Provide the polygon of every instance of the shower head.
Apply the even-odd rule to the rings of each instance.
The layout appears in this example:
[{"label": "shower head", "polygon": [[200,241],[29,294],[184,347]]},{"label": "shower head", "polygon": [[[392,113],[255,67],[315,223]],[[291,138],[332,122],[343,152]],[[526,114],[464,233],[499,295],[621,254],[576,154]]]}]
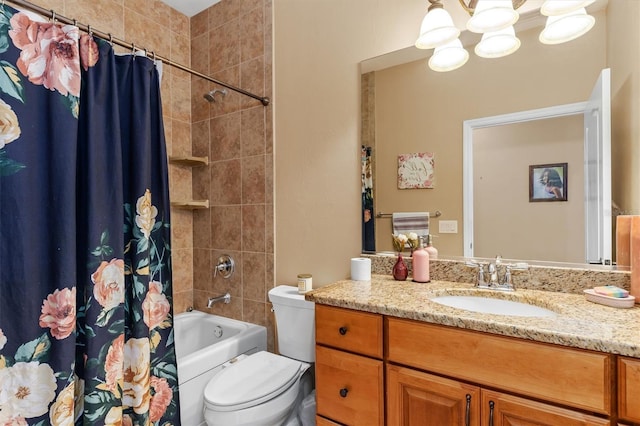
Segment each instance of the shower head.
[{"label": "shower head", "polygon": [[215,94],[217,93],[221,93],[223,98],[225,95],[226,97],[227,91],[226,89],[214,89],[203,95],[204,98],[209,102],[215,102]]}]

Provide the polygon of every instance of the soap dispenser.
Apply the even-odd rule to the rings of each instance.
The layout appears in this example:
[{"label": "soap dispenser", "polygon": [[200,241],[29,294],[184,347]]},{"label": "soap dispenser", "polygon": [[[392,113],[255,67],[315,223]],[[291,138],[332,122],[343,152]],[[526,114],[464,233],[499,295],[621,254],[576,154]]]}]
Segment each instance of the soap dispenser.
[{"label": "soap dispenser", "polygon": [[413,279],[414,282],[425,283],[430,282],[429,263],[429,254],[425,247],[424,241],[424,237],[420,235],[419,240],[419,248],[413,252],[412,257]]},{"label": "soap dispenser", "polygon": [[425,249],[428,252],[430,260],[434,260],[438,258],[438,250],[432,245],[433,243],[433,235],[428,233],[427,238],[427,245]]}]

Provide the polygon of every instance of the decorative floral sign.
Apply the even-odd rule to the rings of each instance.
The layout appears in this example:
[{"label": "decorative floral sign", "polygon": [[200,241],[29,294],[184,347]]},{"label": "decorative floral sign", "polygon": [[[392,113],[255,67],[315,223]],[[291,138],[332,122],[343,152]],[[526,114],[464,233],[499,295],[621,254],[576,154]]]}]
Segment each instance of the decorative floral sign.
[{"label": "decorative floral sign", "polygon": [[398,189],[404,189],[427,188],[434,188],[434,153],[423,152],[422,153],[400,154],[398,157]]}]

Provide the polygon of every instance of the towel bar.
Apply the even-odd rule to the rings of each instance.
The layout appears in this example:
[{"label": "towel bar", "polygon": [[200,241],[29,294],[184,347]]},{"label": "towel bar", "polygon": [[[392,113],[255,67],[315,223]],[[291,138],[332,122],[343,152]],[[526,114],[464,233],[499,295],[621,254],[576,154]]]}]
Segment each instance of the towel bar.
[{"label": "towel bar", "polygon": [[[376,214],[376,218],[390,218],[392,217],[392,213],[386,213],[380,212]],[[438,210],[436,210],[433,214],[432,216],[430,213],[430,217],[438,217],[442,215],[442,213]]]}]

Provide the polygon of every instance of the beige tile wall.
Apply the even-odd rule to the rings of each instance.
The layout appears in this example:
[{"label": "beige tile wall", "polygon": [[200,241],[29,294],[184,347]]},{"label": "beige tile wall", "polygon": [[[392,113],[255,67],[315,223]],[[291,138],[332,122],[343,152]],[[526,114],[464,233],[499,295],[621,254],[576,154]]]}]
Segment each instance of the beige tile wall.
[{"label": "beige tile wall", "polygon": [[[229,292],[232,296],[231,303],[215,305],[210,311],[226,316],[264,325],[269,327],[270,347],[272,347],[272,322],[267,293],[274,283],[273,194],[273,147],[271,107],[263,107],[259,101],[228,90],[226,95],[216,94],[214,103],[207,102],[202,96],[211,89],[224,87],[193,76],[191,106],[193,145],[193,155],[210,157],[210,166],[193,168],[193,195],[195,199],[206,198],[210,200],[211,209],[194,211],[193,220],[194,279],[193,286],[194,308],[207,311],[206,302],[209,297]],[[204,74],[262,96],[271,97],[271,0],[224,0],[191,18],[191,61],[193,68]],[[229,279],[213,276],[213,268],[221,254],[230,254],[236,262],[236,273]]]},{"label": "beige tile wall", "polygon": [[[170,191],[172,200],[209,198],[212,208],[196,211],[172,209],[173,274],[175,311],[181,312],[192,306],[205,310],[207,297],[228,291],[233,295],[232,304],[216,306],[210,311],[264,325],[272,324],[266,291],[273,286],[273,153],[271,107],[265,108],[259,102],[231,91],[222,99],[218,93],[216,104],[208,104],[201,95],[217,86],[171,66],[165,66],[162,87],[164,121],[169,155],[208,155],[212,161],[208,167],[188,167],[170,164]],[[218,79],[260,95],[271,97],[271,0],[225,0],[190,19],[157,0],[36,0],[34,4],[112,35]],[[213,277],[212,264],[221,253],[229,253],[236,261],[237,272],[228,280]]]}]

